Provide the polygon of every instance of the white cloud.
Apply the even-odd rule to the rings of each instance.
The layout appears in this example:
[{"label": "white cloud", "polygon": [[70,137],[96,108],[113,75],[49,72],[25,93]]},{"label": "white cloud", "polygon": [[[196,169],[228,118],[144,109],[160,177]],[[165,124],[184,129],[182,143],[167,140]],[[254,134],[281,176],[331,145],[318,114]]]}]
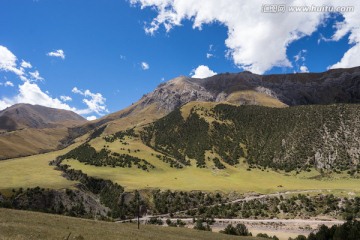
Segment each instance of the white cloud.
[{"label": "white cloud", "polygon": [[62,95],[64,96],[60,96],[60,99],[65,102],[70,101],[72,101],[72,98],[70,96],[66,96]]},{"label": "white cloud", "polygon": [[26,68],[32,68],[32,66],[30,62],[26,62],[25,60],[22,60],[21,65],[21,67]]},{"label": "white cloud", "polygon": [[65,54],[63,50],[59,49],[48,53],[47,52],[47,56],[56,57],[58,57],[64,60],[65,58]]},{"label": "white cloud", "polygon": [[148,70],[150,68],[149,64],[145,62],[141,62],[141,68],[144,70]]},{"label": "white cloud", "polygon": [[[73,88],[72,92],[80,94],[84,96],[83,103],[87,105],[87,109],[77,109],[68,105],[65,102],[73,100],[72,98],[64,95],[60,97],[60,99],[51,97],[49,91],[42,91],[38,85],[33,81],[43,80],[38,70],[27,73],[23,69],[32,68],[30,63],[22,59],[21,67],[17,67],[17,57],[10,51],[7,48],[0,45],[0,71],[14,72],[24,82],[18,86],[18,93],[12,97],[8,97],[0,96],[0,110],[17,103],[23,103],[36,104],[54,108],[70,110],[80,114],[85,114],[96,113],[100,115],[108,111],[105,104],[106,99],[99,93],[93,93],[88,90],[83,92],[76,88]],[[0,85],[9,86],[14,86],[13,82],[7,81],[4,83],[0,83]],[[63,54],[62,50],[58,50],[59,54]],[[30,81],[28,78],[29,75]]]},{"label": "white cloud", "polygon": [[331,38],[327,38],[322,34],[320,32],[319,37],[317,42],[319,45],[322,41],[326,42],[335,41]]},{"label": "white cloud", "polygon": [[37,70],[33,72],[29,72],[29,74],[33,80],[38,81],[40,81],[44,80],[40,75],[39,71]]},{"label": "white cloud", "polygon": [[0,71],[12,72],[16,74],[18,76],[23,76],[24,74],[24,69],[22,68],[18,68],[17,65],[17,57],[10,51],[5,47],[0,45]]},{"label": "white cloud", "polygon": [[305,55],[307,52],[307,51],[308,50],[304,49],[300,51],[299,51],[297,55],[294,56],[294,60],[295,62],[302,61],[304,62],[306,60]]},{"label": "white cloud", "polygon": [[49,95],[42,91],[36,83],[32,83],[27,81],[28,82],[25,82],[21,85],[19,85],[19,91],[17,95],[11,98],[6,98],[0,99],[0,109],[2,109],[8,106],[18,103],[23,103],[36,104],[44,106],[56,108],[69,110],[76,111],[76,109],[71,107],[70,106],[66,104],[61,102],[59,99],[50,97]]},{"label": "white cloud", "polygon": [[79,94],[83,95],[83,92],[81,91],[76,87],[75,86],[72,90],[73,93]]},{"label": "white cloud", "polygon": [[85,114],[96,113],[99,115],[103,115],[103,114],[108,112],[105,102],[106,102],[106,98],[103,97],[102,94],[98,93],[93,93],[89,90],[82,91],[80,90],[76,87],[75,86],[72,90],[73,93],[79,94],[85,97],[82,102],[86,104],[88,108],[86,109],[78,110],[77,112],[81,114]]},{"label": "white cloud", "polygon": [[98,118],[95,116],[89,116],[85,118],[89,121],[97,120],[96,119]]},{"label": "white cloud", "polygon": [[[130,0],[130,3],[134,5],[138,4],[143,9],[148,7],[157,11],[157,15],[149,24],[145,26],[145,31],[149,34],[154,34],[163,25],[168,32],[176,26],[181,26],[183,20],[189,20],[193,22],[193,28],[201,29],[204,24],[209,24],[217,22],[228,28],[228,36],[224,43],[228,49],[228,54],[237,66],[255,73],[263,73],[275,66],[288,67],[292,67],[291,63],[287,57],[286,50],[291,43],[305,36],[309,36],[317,30],[325,21],[331,15],[325,12],[315,12],[307,13],[303,12],[265,13],[260,12],[265,1],[261,0],[242,1],[224,0],[220,1],[216,0]],[[360,38],[360,19],[358,16],[359,2],[347,0],[337,2],[330,0],[320,0],[316,2],[317,6],[327,5],[328,6],[333,5],[355,6],[355,12],[344,13],[344,22],[337,24],[337,32],[332,39],[338,40],[347,34],[345,33],[351,32],[349,40],[356,45],[345,54],[342,60],[333,66],[347,66],[360,65],[360,59],[355,57],[359,52],[358,46]],[[285,2],[287,6],[302,6],[306,5],[310,6],[315,4],[312,0],[289,0]],[[276,1],[271,3],[285,3]]]},{"label": "white cloud", "polygon": [[192,78],[205,78],[210,77],[217,74],[216,72],[215,72],[208,68],[210,67],[203,65],[201,65],[197,67],[198,68],[192,70],[191,75]]},{"label": "white cloud", "polygon": [[211,57],[215,57],[214,56],[213,52],[216,52],[214,50],[214,46],[215,45],[211,44],[209,46],[208,54],[207,52],[206,56],[209,60]]},{"label": "white cloud", "polygon": [[[25,82],[19,86],[17,95],[9,98],[3,96],[0,100],[0,109],[3,109],[14,104],[19,103],[24,103],[37,104],[50,107],[71,110],[75,111],[76,109],[69,106],[69,105],[62,103],[59,99],[50,97],[49,95],[41,90],[38,85],[29,81],[24,69],[32,67],[30,63],[23,60],[22,61],[19,68],[17,65],[17,57],[10,51],[4,46],[0,46],[0,71],[14,72],[19,78]],[[28,73],[33,80],[43,80],[38,71]],[[14,86],[13,82],[7,81],[4,84],[4,86]]]},{"label": "white cloud", "polygon": [[308,73],[309,71],[307,67],[308,66],[302,65],[300,68],[300,72],[303,73]]},{"label": "white cloud", "polygon": [[[346,52],[340,61],[333,65],[328,68],[334,69],[332,68],[348,68],[358,66],[360,66],[360,41],[357,41],[355,45]],[[360,37],[360,32],[359,34],[359,39]]]},{"label": "white cloud", "polygon": [[41,90],[39,86],[35,83],[29,81],[25,81],[22,85],[19,85],[19,90],[18,94],[11,98],[3,97],[0,101],[0,110],[10,106],[17,103],[23,103],[36,104],[49,107],[61,109],[70,110],[75,112],[79,114],[87,114],[96,113],[100,115],[107,111],[105,103],[106,99],[99,93],[94,94],[87,90],[84,93],[76,88],[73,89],[73,92],[81,94],[86,97],[83,101],[88,107],[85,109],[78,109],[70,106],[63,102],[67,101],[71,101],[71,97],[67,96],[61,96],[60,99],[56,98],[52,98],[47,91],[45,92]]},{"label": "white cloud", "polygon": [[6,81],[4,84],[4,86],[7,86],[14,87],[14,84],[10,81]]},{"label": "white cloud", "polygon": [[11,104],[9,104],[6,102],[0,99],[0,111],[6,108],[11,106]]}]

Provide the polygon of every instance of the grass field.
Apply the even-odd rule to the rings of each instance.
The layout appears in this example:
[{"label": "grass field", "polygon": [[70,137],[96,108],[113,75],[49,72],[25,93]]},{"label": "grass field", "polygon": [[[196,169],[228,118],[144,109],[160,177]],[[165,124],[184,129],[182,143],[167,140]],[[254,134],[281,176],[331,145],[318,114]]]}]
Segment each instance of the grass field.
[{"label": "grass field", "polygon": [[99,239],[105,240],[107,239],[146,240],[152,239],[157,240],[184,240],[188,239],[195,240],[200,240],[204,239],[209,240],[233,239],[254,240],[259,238],[247,237],[240,237],[232,236],[216,233],[195,230],[191,229],[155,226],[147,225],[142,225],[138,231],[136,224],[123,224],[73,218],[69,217],[32,212],[4,209],[0,209],[0,240],[15,240],[62,239],[66,239],[71,232],[70,239],[86,239],[84,240]]},{"label": "grass field", "polygon": [[[243,163],[235,167],[225,164],[227,168],[224,170],[213,169],[211,160],[207,162],[208,169],[200,169],[193,166],[182,169],[175,169],[164,163],[154,156],[158,153],[141,142],[131,137],[125,137],[126,145],[116,141],[112,143],[105,143],[112,152],[127,153],[130,149],[130,154],[137,157],[145,159],[157,168],[148,172],[143,171],[136,168],[127,168],[97,167],[90,165],[86,165],[75,160],[65,160],[64,163],[71,165],[72,168],[81,170],[89,175],[111,180],[123,186],[128,190],[154,188],[189,191],[194,190],[213,191],[230,192],[234,191],[242,193],[249,192],[268,193],[291,190],[300,190],[317,189],[332,190],[334,193],[346,195],[350,192],[360,195],[360,179],[351,178],[346,174],[340,175],[335,175],[329,178],[322,178],[322,180],[318,180],[314,178],[320,174],[316,171],[306,172],[296,175],[292,173],[285,174],[269,170],[252,169],[251,171],[247,171],[247,165]],[[104,141],[98,138],[90,143],[98,150],[103,149]],[[133,150],[141,150],[136,152]]]},{"label": "grass field", "polygon": [[[329,190],[334,194],[347,196],[350,192],[360,196],[360,180],[352,178],[345,174],[319,180],[312,178],[319,174],[314,169],[309,173],[305,172],[298,175],[280,173],[269,170],[252,169],[250,172],[246,170],[247,166],[242,164],[236,167],[226,165],[227,169],[223,170],[218,170],[211,168],[211,162],[206,163],[209,168],[205,169],[200,169],[193,166],[182,169],[175,169],[155,157],[157,152],[141,143],[140,141],[126,137],[127,146],[116,141],[112,143],[106,143],[111,151],[115,151],[121,153],[126,153],[130,150],[130,154],[137,157],[145,159],[157,168],[148,172],[143,171],[136,168],[127,168],[97,167],[81,163],[75,160],[65,160],[64,163],[71,165],[72,168],[81,170],[89,175],[111,180],[125,187],[126,190],[159,188],[164,189],[189,191],[194,190],[229,192],[235,191],[241,193],[251,192],[268,193],[291,190],[297,190],[320,189]],[[23,188],[39,186],[45,188],[52,188],[56,189],[65,188],[70,188],[76,183],[67,180],[61,176],[61,172],[54,170],[53,167],[48,165],[49,161],[75,147],[76,146],[72,146],[64,150],[22,158],[0,161],[0,191],[4,192],[9,191],[14,188]],[[91,143],[98,151],[103,147],[104,142],[101,138],[97,138]],[[140,150],[135,153],[135,149]],[[120,148],[126,148],[122,151]]]},{"label": "grass field", "polygon": [[0,191],[5,192],[13,189],[33,187],[39,186],[45,188],[59,189],[64,188],[70,188],[76,183],[68,180],[61,176],[61,172],[54,170],[54,166],[49,166],[49,161],[50,161],[56,158],[56,156],[63,154],[76,146],[72,146],[69,148],[58,151],[42,154],[26,157],[8,160],[0,161]]},{"label": "grass field", "polygon": [[225,171],[214,171],[207,169],[199,169],[194,167],[190,167],[182,170],[169,169],[165,170],[154,170],[147,172],[135,169],[128,169],[105,167],[97,167],[86,165],[74,160],[68,160],[66,163],[70,165],[75,169],[80,169],[89,175],[111,180],[116,182],[123,186],[128,190],[150,188],[156,188],[187,191],[196,190],[213,191],[230,192],[234,191],[242,193],[249,192],[268,193],[281,191],[294,190],[322,189],[333,190],[337,193],[342,193],[355,192],[358,196],[360,192],[360,179],[343,178],[322,180],[308,179],[301,176],[285,176],[284,174],[278,173],[272,171],[266,172],[259,170],[248,171],[243,168],[232,168]]}]

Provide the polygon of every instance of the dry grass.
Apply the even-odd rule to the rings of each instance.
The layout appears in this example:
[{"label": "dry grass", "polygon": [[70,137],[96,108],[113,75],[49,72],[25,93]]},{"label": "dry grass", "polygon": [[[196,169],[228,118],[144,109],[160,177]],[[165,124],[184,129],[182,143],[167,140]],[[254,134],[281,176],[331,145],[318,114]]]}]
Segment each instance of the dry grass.
[{"label": "dry grass", "polygon": [[207,239],[205,240],[238,239],[249,240],[258,238],[246,237],[240,237],[232,236],[216,233],[193,230],[193,229],[166,227],[146,225],[141,225],[139,231],[136,224],[123,224],[90,220],[80,219],[56,215],[15,210],[4,209],[0,209],[0,239],[3,240],[13,239],[17,240],[60,239],[65,239],[71,232],[70,239],[80,239],[80,235],[86,240],[96,239],[109,240],[117,239],[132,240],[152,239],[157,240],[198,240]]},{"label": "dry grass", "polygon": [[106,118],[111,120],[108,125],[104,132],[105,135],[112,134],[121,130],[125,130],[132,127],[137,126],[143,125],[154,121],[164,116],[167,113],[163,110],[159,110],[159,106],[155,103],[149,105],[144,108],[142,108],[141,104],[141,100],[133,105],[125,109],[105,117]]},{"label": "dry grass", "polygon": [[232,93],[226,98],[227,101],[231,103],[238,104],[242,102],[246,102],[248,104],[253,105],[257,105],[269,107],[274,107],[278,108],[287,107],[287,105],[281,102],[281,101],[266,94],[250,90],[245,90],[247,91],[240,91]]},{"label": "dry grass", "polygon": [[37,154],[42,151],[56,150],[60,140],[66,137],[68,133],[67,128],[63,127],[59,128],[47,129],[28,129],[30,128],[14,131],[15,132],[4,133],[0,135],[0,158],[11,158],[30,155]]}]

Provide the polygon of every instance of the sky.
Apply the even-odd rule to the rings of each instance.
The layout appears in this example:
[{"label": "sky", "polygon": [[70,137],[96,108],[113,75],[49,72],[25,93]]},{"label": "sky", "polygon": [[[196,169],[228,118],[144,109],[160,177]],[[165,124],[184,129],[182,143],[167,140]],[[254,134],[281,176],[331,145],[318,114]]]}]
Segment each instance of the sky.
[{"label": "sky", "polygon": [[156,0],[0,0],[0,110],[17,103],[29,103],[75,111],[89,120],[99,118],[109,113],[121,110],[135,102],[145,94],[152,91],[161,83],[181,75],[197,78],[203,78],[219,73],[249,71],[259,74],[273,74],[309,72],[322,72],[332,68],[344,68],[360,66],[360,1],[320,0],[316,1],[302,0]]}]

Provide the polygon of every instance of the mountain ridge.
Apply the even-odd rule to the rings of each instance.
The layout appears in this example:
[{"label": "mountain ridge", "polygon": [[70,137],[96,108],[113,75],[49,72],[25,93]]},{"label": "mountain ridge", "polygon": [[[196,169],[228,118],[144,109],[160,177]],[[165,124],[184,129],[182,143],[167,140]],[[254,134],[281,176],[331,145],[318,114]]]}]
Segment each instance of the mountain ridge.
[{"label": "mountain ridge", "polygon": [[39,105],[33,105],[24,103],[20,103],[11,106],[1,111],[0,112],[0,129],[9,131],[16,130],[22,128],[55,128],[61,126],[72,126],[78,124],[85,123],[86,121],[83,117],[71,111],[67,110],[52,108]]},{"label": "mountain ridge", "polygon": [[360,103],[360,67],[343,69],[332,69],[324,72],[318,73],[275,74],[267,75],[259,75],[246,71],[238,73],[226,73],[218,74],[209,78],[199,79],[182,76],[173,79],[159,85],[151,92],[144,95],[139,101],[124,109],[113,113],[79,127],[73,129],[74,136],[78,136],[98,127],[105,125],[110,125],[104,132],[109,134],[114,133],[119,130],[124,130],[135,125],[148,123],[161,117],[169,113],[175,109],[189,102],[194,101],[227,102],[239,105],[258,105],[272,107],[282,107],[315,104],[350,103]]}]

